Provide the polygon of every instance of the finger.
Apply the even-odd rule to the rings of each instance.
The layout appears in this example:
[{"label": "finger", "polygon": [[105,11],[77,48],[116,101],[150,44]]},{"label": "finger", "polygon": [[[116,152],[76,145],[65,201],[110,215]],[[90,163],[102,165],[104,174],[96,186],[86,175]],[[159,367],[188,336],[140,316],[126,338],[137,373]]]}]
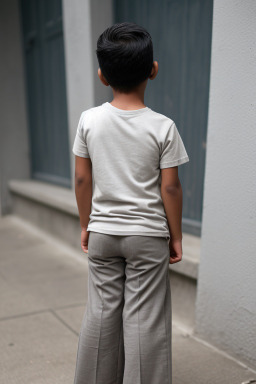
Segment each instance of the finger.
[{"label": "finger", "polygon": [[88,253],[88,247],[84,246],[86,245],[81,245],[82,250],[86,253]]},{"label": "finger", "polygon": [[178,256],[174,258],[170,257],[170,264],[176,263],[180,261],[181,261],[182,258],[179,256]]},{"label": "finger", "polygon": [[180,260],[170,260],[169,264],[173,264],[178,262]]}]

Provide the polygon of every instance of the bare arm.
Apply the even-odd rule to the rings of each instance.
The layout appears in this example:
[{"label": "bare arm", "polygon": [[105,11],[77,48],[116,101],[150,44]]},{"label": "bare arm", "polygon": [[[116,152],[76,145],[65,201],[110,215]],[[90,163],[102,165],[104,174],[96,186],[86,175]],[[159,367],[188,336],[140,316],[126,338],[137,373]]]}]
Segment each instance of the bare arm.
[{"label": "bare arm", "polygon": [[161,193],[164,206],[166,213],[168,223],[172,240],[182,239],[182,210],[183,196],[181,184],[178,175],[178,166],[174,167],[162,169],[161,170],[162,183],[161,186]]},{"label": "bare arm", "polygon": [[178,175],[178,166],[174,167],[161,169],[162,182],[161,185],[161,193],[164,206],[166,214],[171,237],[169,244],[170,254],[170,264],[176,263],[182,260],[182,253],[183,255],[182,246],[182,189],[180,181]]},{"label": "bare arm", "polygon": [[92,192],[92,170],[91,159],[77,156],[75,158],[75,191],[80,220],[80,223],[82,230],[86,231],[89,221],[89,216],[91,212]]}]

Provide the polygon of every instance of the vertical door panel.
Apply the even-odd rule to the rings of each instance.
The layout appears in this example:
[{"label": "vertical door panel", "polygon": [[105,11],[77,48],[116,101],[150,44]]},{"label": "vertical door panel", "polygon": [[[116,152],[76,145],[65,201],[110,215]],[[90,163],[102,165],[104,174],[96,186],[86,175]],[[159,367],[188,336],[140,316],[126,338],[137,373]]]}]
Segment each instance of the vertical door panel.
[{"label": "vertical door panel", "polygon": [[28,107],[28,111],[30,131],[31,163],[32,177],[38,179],[69,187],[71,186],[70,175],[70,165],[66,97],[65,71],[61,0],[21,0],[20,4],[23,30],[26,74]]}]

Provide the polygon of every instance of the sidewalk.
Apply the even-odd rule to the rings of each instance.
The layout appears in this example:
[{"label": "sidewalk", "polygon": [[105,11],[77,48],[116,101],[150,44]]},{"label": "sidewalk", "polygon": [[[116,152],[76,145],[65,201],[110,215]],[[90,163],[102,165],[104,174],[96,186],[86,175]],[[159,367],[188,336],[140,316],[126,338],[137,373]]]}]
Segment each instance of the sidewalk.
[{"label": "sidewalk", "polygon": [[[0,337],[1,341],[0,360],[0,383],[7,384],[73,384],[79,333],[87,297],[87,256],[81,251],[65,246],[15,217],[11,215],[0,218],[0,303]],[[182,324],[173,324],[173,384],[240,384],[250,379],[256,379],[256,373],[248,369],[241,363],[194,337],[182,328]]]}]

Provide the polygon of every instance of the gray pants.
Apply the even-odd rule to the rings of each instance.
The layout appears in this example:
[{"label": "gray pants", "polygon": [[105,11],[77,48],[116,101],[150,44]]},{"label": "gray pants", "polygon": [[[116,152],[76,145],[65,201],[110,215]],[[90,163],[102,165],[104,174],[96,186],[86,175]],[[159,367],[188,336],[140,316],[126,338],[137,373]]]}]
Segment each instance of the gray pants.
[{"label": "gray pants", "polygon": [[169,272],[169,248],[167,238],[135,235],[123,236],[90,232],[88,247],[88,300],[80,332],[78,347],[74,384],[172,384],[172,321],[171,294]]}]

